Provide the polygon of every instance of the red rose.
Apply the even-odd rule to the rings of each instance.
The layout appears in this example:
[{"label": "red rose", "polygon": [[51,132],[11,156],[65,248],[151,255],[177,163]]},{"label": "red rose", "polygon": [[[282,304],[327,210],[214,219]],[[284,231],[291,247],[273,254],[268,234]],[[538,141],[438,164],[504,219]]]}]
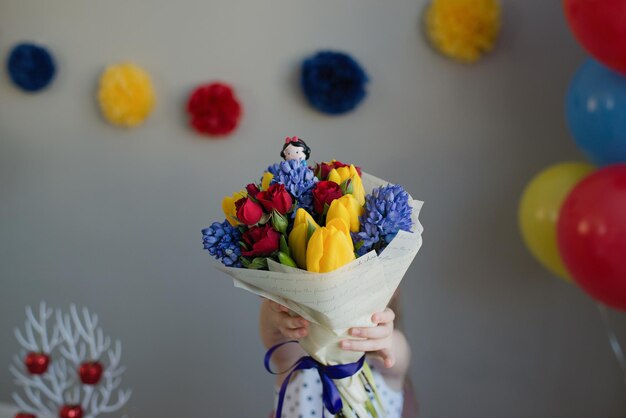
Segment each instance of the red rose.
[{"label": "red rose", "polygon": [[331,181],[319,181],[315,186],[312,192],[313,196],[314,210],[319,214],[323,214],[325,205],[327,204],[330,205],[332,201],[343,196],[343,193],[339,185]]},{"label": "red rose", "polygon": [[257,185],[253,183],[246,185],[247,194],[255,199],[260,190],[259,189]]},{"label": "red rose", "polygon": [[243,198],[235,202],[237,216],[238,220],[244,224],[249,225],[253,225],[257,223],[261,218],[263,214],[263,209],[259,204],[248,198]]},{"label": "red rose", "polygon": [[[349,164],[345,164],[339,161],[335,161],[330,163],[317,163],[314,171],[316,176],[321,180],[326,180],[331,170],[335,168],[345,167],[349,167]],[[362,175],[361,168],[355,165],[355,168],[360,177]]]},{"label": "red rose", "polygon": [[293,202],[291,195],[286,191],[284,185],[276,183],[270,186],[266,191],[262,191],[257,194],[256,198],[263,206],[268,213],[275,209],[278,212],[283,215],[291,209]]},{"label": "red rose", "polygon": [[331,165],[326,163],[317,163],[314,172],[318,179],[323,180],[327,179],[329,174],[332,169]]},{"label": "red rose", "polygon": [[242,234],[242,239],[248,246],[251,250],[242,251],[242,255],[246,257],[268,256],[279,248],[280,237],[280,233],[273,229],[271,225],[267,224],[261,227],[259,226],[253,226]]}]

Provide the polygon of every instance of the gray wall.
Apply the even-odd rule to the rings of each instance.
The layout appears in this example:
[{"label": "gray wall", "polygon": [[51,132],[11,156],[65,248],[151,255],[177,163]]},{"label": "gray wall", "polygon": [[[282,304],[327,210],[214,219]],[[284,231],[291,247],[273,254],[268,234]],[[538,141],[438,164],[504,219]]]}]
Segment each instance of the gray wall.
[{"label": "gray wall", "polygon": [[[295,134],[310,140],[315,160],[337,159],[357,162],[373,174],[402,184],[416,197],[426,202],[421,220],[426,228],[424,246],[402,284],[406,330],[414,351],[411,375],[417,389],[423,417],[626,417],[623,377],[611,352],[595,304],[578,289],[551,276],[533,261],[521,242],[516,226],[516,208],[522,188],[531,176],[553,162],[582,158],[570,140],[563,119],[563,99],[568,81],[585,56],[566,28],[559,1],[504,0],[504,29],[496,52],[477,66],[459,65],[435,55],[423,41],[417,22],[425,1],[337,1],[79,0],[0,0],[0,53],[4,57],[15,41],[35,39],[52,47],[61,70],[50,90],[34,97],[17,92],[3,74],[0,84],[0,361],[8,364],[17,347],[11,330],[24,319],[23,306],[44,300],[61,308],[74,302],[98,312],[107,333],[124,341],[125,383],[135,391],[128,410],[134,417],[267,417],[272,399],[272,379],[262,368],[263,349],[257,337],[258,298],[233,288],[227,277],[212,269],[208,253],[201,250],[200,229],[220,217],[220,199],[255,177],[277,158],[282,137]],[[337,119],[309,110],[298,93],[296,71],[302,56],[326,47],[349,51],[365,65],[372,79],[368,100],[354,113]],[[159,94],[159,105],[144,127],[128,131],[108,126],[99,116],[94,99],[97,78],[106,63],[131,59],[150,71]],[[216,79],[233,83],[245,107],[245,117],[237,133],[226,141],[200,139],[187,127],[183,107],[188,91],[198,83]],[[0,374],[0,401],[9,401],[12,385],[5,367]],[[615,329],[623,339],[626,335],[624,314],[612,313]]]}]

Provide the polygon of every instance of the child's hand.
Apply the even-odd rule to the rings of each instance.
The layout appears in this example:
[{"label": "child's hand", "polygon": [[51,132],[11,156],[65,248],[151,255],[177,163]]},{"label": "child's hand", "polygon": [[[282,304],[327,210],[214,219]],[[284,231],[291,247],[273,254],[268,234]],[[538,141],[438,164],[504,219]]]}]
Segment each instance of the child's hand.
[{"label": "child's hand", "polygon": [[393,349],[393,337],[395,313],[390,308],[386,308],[383,312],[374,313],[372,316],[372,322],[378,325],[371,327],[366,327],[350,328],[349,335],[364,339],[360,340],[341,340],[341,348],[351,351],[361,351],[373,354],[381,359],[385,367],[389,368],[393,367],[396,361]]},{"label": "child's hand", "polygon": [[308,335],[308,328],[309,322],[300,316],[291,316],[289,313],[289,309],[275,302],[268,300],[268,302],[270,309],[270,320],[275,329],[277,329],[282,335],[288,339],[297,339],[302,338]]}]

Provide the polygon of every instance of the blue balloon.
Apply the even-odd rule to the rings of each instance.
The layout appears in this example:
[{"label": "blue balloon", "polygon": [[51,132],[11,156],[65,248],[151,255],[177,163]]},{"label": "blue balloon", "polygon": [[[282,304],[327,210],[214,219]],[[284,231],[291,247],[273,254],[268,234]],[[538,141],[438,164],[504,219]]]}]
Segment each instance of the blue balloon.
[{"label": "blue balloon", "polygon": [[578,146],[592,162],[598,165],[605,165],[622,162],[626,162],[626,77],[612,71],[590,58],[578,70],[570,85],[566,100],[566,117],[569,128]]}]

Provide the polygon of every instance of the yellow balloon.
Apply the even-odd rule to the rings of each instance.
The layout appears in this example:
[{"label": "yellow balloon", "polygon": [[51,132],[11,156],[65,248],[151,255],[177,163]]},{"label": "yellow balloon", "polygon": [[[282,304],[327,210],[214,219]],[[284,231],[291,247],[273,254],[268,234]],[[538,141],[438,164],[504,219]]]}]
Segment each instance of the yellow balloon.
[{"label": "yellow balloon", "polygon": [[572,280],[561,259],[557,243],[556,228],[561,205],[569,193],[576,184],[596,168],[588,163],[567,162],[553,165],[542,171],[533,178],[526,187],[521,198],[518,217],[520,230],[525,243],[530,251],[541,264],[556,275],[568,281]]}]

